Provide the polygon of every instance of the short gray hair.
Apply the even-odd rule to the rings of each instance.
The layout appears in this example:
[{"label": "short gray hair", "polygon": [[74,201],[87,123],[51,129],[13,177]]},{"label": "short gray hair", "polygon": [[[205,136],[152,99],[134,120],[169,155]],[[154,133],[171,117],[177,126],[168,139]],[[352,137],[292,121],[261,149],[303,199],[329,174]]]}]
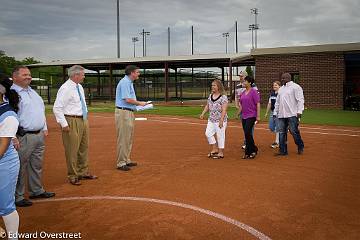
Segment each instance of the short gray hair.
[{"label": "short gray hair", "polygon": [[71,77],[77,74],[80,74],[83,70],[84,72],[85,68],[79,65],[74,65],[68,69],[68,76]]}]

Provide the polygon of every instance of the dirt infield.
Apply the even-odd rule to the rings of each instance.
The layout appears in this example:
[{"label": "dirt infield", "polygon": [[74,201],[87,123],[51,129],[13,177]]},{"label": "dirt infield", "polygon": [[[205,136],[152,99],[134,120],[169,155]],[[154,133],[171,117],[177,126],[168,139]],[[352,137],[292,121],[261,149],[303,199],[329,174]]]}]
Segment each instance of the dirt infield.
[{"label": "dirt infield", "polygon": [[56,201],[44,202],[35,202],[32,207],[19,209],[21,227],[19,232],[80,232],[83,239],[282,239],[360,239],[360,224],[358,220],[360,215],[360,128],[347,128],[319,126],[306,126],[301,130],[305,144],[305,154],[298,157],[292,138],[289,145],[289,156],[277,158],[273,156],[274,152],[269,146],[273,140],[273,135],[269,133],[265,124],[257,125],[255,132],[255,140],[260,149],[258,157],[254,160],[241,160],[242,130],[238,122],[230,122],[227,130],[225,158],[221,160],[207,159],[208,147],[204,134],[206,122],[191,118],[148,116],[148,121],[136,121],[135,138],[131,159],[140,165],[129,172],[115,170],[115,131],[113,114],[91,114],[90,119],[90,171],[100,177],[95,181],[82,181],[83,186],[73,186],[67,183],[65,162],[60,131],[52,116],[49,116],[49,134],[45,156],[44,181],[47,190],[56,192]]}]

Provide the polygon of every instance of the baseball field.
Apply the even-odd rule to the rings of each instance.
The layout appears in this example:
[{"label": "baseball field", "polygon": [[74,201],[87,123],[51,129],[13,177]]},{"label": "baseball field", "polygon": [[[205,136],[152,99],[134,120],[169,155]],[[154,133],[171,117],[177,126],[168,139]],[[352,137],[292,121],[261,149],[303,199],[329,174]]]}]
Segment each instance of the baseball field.
[{"label": "baseball field", "polygon": [[20,221],[20,233],[35,233],[80,234],[82,239],[347,239],[360,239],[360,224],[358,220],[360,213],[360,150],[359,145],[360,127],[304,125],[300,128],[305,144],[305,151],[303,155],[297,155],[293,139],[289,140],[289,155],[285,157],[274,157],[275,151],[268,146],[273,142],[273,136],[268,130],[265,122],[258,124],[255,129],[255,140],[259,148],[259,155],[253,160],[243,160],[241,146],[243,139],[243,134],[240,122],[231,119],[227,129],[225,152],[225,158],[216,160],[206,157],[209,150],[204,133],[207,121],[189,117],[183,117],[137,114],[137,117],[146,117],[147,121],[136,121],[132,160],[139,164],[129,172],[123,172],[116,169],[115,151],[116,145],[114,113],[90,113],[90,148],[89,157],[91,173],[98,175],[98,180],[83,181],[81,187],[68,184],[66,176],[66,165],[60,130],[52,114],[48,114],[49,135],[46,141],[46,148],[43,179],[47,190],[56,192],[56,198],[36,201],[32,207],[19,209]]}]

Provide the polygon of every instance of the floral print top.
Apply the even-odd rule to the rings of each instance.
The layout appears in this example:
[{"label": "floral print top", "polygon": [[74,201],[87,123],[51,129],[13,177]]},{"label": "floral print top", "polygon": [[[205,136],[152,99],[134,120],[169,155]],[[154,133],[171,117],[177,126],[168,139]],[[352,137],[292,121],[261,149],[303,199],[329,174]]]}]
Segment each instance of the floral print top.
[{"label": "floral print top", "polygon": [[[219,95],[219,97],[215,99],[214,99],[212,94],[211,94],[208,99],[207,104],[208,102],[209,112],[209,117],[208,121],[212,122],[213,123],[217,123],[220,121],[222,112],[222,108],[224,104],[228,103],[228,100],[226,95]],[[227,114],[226,114],[224,118],[224,122],[226,122],[228,117]]]}]

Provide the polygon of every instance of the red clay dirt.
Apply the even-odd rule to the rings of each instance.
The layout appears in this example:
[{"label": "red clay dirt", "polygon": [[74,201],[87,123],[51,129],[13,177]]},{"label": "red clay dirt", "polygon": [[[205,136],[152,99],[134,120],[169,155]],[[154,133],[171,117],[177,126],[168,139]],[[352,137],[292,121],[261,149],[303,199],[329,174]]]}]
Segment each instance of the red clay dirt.
[{"label": "red clay dirt", "polygon": [[[273,142],[273,136],[266,128],[265,124],[258,125],[255,131],[255,140],[260,150],[256,160],[243,160],[241,146],[243,138],[242,129],[239,122],[230,122],[227,131],[225,153],[225,159],[215,160],[206,157],[209,149],[204,133],[207,121],[190,118],[149,116],[147,121],[136,121],[134,144],[131,158],[139,164],[129,172],[116,171],[115,151],[116,147],[115,135],[114,114],[90,114],[90,148],[89,157],[91,173],[98,175],[100,179],[93,181],[82,181],[82,186],[73,186],[68,183],[66,177],[66,166],[60,130],[52,116],[48,116],[49,136],[46,141],[46,150],[43,176],[46,190],[56,192],[56,199],[71,197],[110,196],[151,198],[187,204],[221,214],[252,227],[272,239],[360,239],[360,217],[360,150],[359,146],[360,128],[351,128],[304,126],[302,133],[305,144],[305,153],[300,156],[296,154],[296,148],[290,134],[289,147],[289,157],[273,157],[275,151],[268,146]],[[32,207],[19,209],[20,221],[20,232],[80,232],[83,239],[258,239],[244,230],[214,217],[193,210],[163,204],[137,201],[94,199],[50,202],[35,202]]]}]

